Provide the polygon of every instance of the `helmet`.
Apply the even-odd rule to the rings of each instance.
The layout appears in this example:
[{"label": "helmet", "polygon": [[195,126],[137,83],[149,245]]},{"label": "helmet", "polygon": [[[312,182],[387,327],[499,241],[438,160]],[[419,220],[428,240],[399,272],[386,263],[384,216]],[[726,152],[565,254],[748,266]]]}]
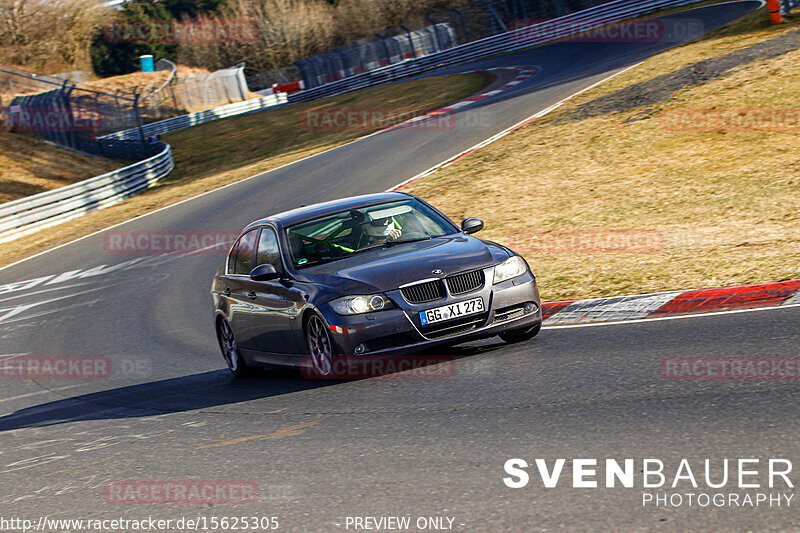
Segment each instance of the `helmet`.
[{"label": "helmet", "polygon": [[389,218],[380,218],[371,220],[363,226],[365,233],[374,237],[388,237],[394,227],[390,222]]}]

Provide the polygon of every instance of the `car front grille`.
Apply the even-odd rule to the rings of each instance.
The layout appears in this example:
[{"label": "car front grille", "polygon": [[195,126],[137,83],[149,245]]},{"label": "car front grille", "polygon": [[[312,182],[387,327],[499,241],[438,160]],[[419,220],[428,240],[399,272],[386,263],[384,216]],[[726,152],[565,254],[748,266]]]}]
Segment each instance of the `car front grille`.
[{"label": "car front grille", "polygon": [[426,282],[420,283],[402,288],[401,293],[408,303],[417,304],[429,302],[444,298],[445,294],[443,284],[441,280],[434,280]]},{"label": "car front grille", "polygon": [[481,288],[484,284],[484,272],[480,270],[473,271],[449,277],[446,280],[448,289],[451,295],[458,295],[467,293]]}]

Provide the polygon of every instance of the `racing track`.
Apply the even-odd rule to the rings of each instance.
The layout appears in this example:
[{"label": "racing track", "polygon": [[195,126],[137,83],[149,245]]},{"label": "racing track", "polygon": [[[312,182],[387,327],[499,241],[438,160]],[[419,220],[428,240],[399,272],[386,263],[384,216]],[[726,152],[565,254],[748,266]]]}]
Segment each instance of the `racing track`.
[{"label": "racing track", "polygon": [[[219,254],[137,257],[106,253],[102,233],[0,271],[0,285],[46,277],[35,285],[0,288],[0,354],[107,355],[116,367],[139,364],[132,374],[91,382],[0,380],[0,511],[3,516],[85,518],[277,515],[284,531],[337,531],[351,515],[448,515],[461,531],[649,529],[692,530],[790,529],[798,524],[792,509],[642,509],[640,489],[573,489],[567,483],[546,491],[533,479],[528,488],[513,490],[503,486],[503,464],[508,458],[655,457],[668,461],[751,457],[800,459],[795,413],[800,403],[795,382],[686,382],[661,380],[658,363],[666,356],[797,356],[799,307],[583,328],[548,329],[530,343],[508,347],[494,340],[458,347],[455,373],[448,379],[377,379],[317,384],[281,370],[235,382],[224,368],[211,329],[210,279],[223,257]],[[555,44],[470,65],[466,68],[537,64],[541,73],[521,85],[460,112],[453,130],[406,128],[374,136],[127,223],[114,231],[237,231],[248,222],[270,212],[342,196],[384,190],[614,72],[671,46],[663,43],[570,43]],[[211,507],[195,505],[119,505],[105,502],[102,486],[109,480],[244,480],[259,483],[259,504]],[[747,13],[757,2],[740,2],[721,7],[691,10],[710,30]]]}]

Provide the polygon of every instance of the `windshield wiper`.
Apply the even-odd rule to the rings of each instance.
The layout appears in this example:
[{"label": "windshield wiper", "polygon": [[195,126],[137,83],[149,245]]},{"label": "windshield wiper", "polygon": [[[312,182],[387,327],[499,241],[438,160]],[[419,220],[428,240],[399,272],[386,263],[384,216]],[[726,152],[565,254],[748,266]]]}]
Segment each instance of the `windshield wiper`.
[{"label": "windshield wiper", "polygon": [[364,252],[378,249],[391,247],[396,245],[427,240],[433,239],[432,237],[424,237],[420,238],[410,239],[405,240],[395,241],[388,241],[381,243],[372,245],[362,248],[355,250],[351,255],[359,254]]},{"label": "windshield wiper", "polygon": [[392,241],[387,241],[384,245],[388,247],[397,245],[402,244],[422,241],[429,240],[434,237],[428,236],[427,237],[423,237],[411,239]]},{"label": "windshield wiper", "polygon": [[351,255],[353,255],[368,251],[386,247],[387,243],[381,243],[379,244],[371,245],[366,247],[355,250]]}]

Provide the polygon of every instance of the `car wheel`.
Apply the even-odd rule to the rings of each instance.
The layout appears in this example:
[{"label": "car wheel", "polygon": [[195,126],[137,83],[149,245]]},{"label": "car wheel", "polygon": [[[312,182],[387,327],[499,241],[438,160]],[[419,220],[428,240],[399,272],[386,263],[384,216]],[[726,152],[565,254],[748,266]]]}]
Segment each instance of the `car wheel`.
[{"label": "car wheel", "polygon": [[541,328],[541,323],[538,323],[528,328],[508,331],[499,334],[499,337],[504,341],[508,343],[516,343],[531,339],[537,335]]},{"label": "car wheel", "polygon": [[306,335],[306,341],[314,370],[322,378],[333,376],[335,356],[332,341],[326,324],[322,318],[316,314],[310,314],[306,321],[305,333]]},{"label": "car wheel", "polygon": [[224,360],[232,374],[236,377],[242,377],[250,373],[252,369],[247,366],[240,352],[233,332],[227,320],[222,319],[217,321],[217,327],[218,339]]}]

